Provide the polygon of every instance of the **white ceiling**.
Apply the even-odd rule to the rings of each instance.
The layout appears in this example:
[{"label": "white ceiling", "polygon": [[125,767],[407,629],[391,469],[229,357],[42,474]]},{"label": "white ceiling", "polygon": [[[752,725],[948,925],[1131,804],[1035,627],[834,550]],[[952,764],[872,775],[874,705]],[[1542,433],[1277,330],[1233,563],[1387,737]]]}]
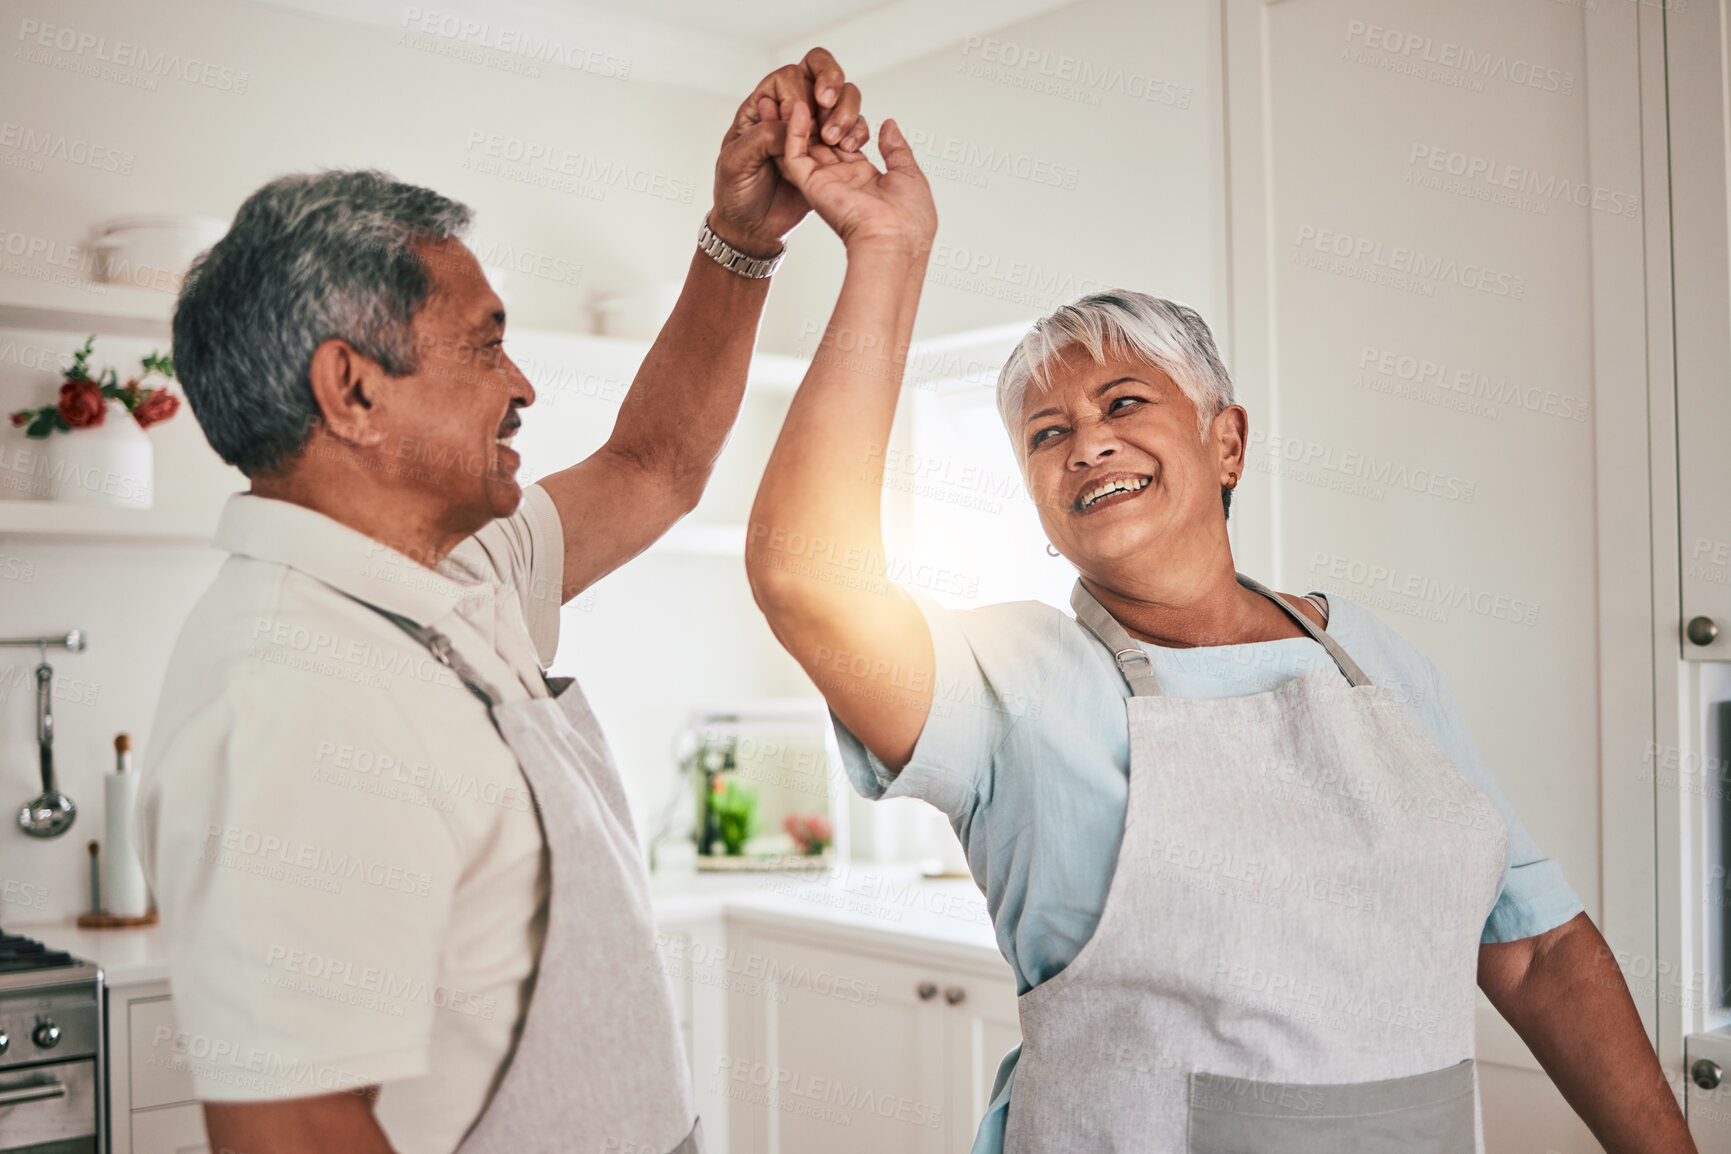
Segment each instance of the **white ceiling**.
[{"label": "white ceiling", "polygon": [[533,0],[548,11],[596,9],[633,16],[646,22],[702,31],[733,40],[747,40],[768,50],[790,41],[811,37],[820,31],[873,10],[891,6],[891,0],[630,0],[629,4],[613,0],[596,0],[588,4],[563,0]]},{"label": "white ceiling", "polygon": [[822,44],[836,53],[852,79],[862,79],[902,62],[1065,5],[1074,0],[425,0],[414,6],[395,0],[264,0],[271,3],[333,19],[401,30],[417,21],[451,29],[467,26],[466,42],[483,45],[524,37],[547,38],[631,60],[630,77],[740,97],[773,66],[798,59],[811,45]]}]

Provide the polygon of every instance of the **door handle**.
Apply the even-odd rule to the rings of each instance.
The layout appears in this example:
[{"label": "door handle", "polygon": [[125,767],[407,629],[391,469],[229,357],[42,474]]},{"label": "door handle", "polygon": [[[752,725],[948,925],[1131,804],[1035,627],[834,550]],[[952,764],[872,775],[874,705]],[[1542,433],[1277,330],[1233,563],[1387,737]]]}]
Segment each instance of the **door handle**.
[{"label": "door handle", "polygon": [[1719,633],[1719,626],[1711,617],[1700,615],[1690,619],[1685,626],[1685,635],[1690,642],[1698,646],[1707,646],[1717,638]]},{"label": "door handle", "polygon": [[68,1093],[68,1088],[63,1082],[52,1081],[45,1083],[31,1084],[7,1090],[0,1090],[0,1106],[7,1106],[31,1101],[65,1097]]}]

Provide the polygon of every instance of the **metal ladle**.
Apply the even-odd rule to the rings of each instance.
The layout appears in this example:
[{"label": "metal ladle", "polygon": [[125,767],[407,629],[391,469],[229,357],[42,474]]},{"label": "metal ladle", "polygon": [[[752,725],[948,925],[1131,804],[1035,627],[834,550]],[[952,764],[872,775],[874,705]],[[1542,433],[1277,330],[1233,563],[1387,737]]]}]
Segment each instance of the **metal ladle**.
[{"label": "metal ladle", "polygon": [[37,646],[41,652],[41,660],[35,671],[37,694],[37,727],[42,793],[27,803],[19,812],[18,822],[26,836],[45,839],[59,836],[71,827],[76,817],[76,807],[73,801],[58,791],[52,757],[53,722],[50,702],[53,670],[46,660],[47,647],[51,644],[64,645],[69,651],[78,652],[86,646],[81,631],[73,630],[62,638],[42,638],[19,641],[0,642],[0,645],[28,644]]}]

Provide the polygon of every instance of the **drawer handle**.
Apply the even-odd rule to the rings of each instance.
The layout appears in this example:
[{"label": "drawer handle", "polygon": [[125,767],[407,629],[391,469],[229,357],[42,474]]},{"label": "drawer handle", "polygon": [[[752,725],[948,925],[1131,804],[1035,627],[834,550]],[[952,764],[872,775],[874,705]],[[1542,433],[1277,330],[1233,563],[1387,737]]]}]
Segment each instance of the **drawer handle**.
[{"label": "drawer handle", "polygon": [[65,1097],[68,1093],[68,1089],[64,1083],[57,1081],[29,1085],[7,1090],[0,1090],[0,1106],[7,1106],[31,1101]]},{"label": "drawer handle", "polygon": [[928,1001],[935,997],[939,991],[939,987],[934,983],[929,981],[925,981],[918,984],[916,988],[916,993],[920,1000],[924,1001]]},{"label": "drawer handle", "polygon": [[953,1006],[958,1005],[965,1001],[966,997],[966,992],[962,987],[953,986],[945,989],[944,994],[945,999],[948,1004]]}]

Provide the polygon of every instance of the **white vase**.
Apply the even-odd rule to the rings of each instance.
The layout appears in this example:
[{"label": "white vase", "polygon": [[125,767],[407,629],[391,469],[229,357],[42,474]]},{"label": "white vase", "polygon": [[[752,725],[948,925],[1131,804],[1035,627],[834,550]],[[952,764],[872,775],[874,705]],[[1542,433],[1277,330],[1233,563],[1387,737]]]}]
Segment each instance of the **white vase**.
[{"label": "white vase", "polygon": [[50,499],[70,503],[146,508],[151,507],[153,480],[153,449],[149,437],[120,400],[109,399],[102,425],[52,433],[46,440],[47,466],[45,472],[50,485]]}]

